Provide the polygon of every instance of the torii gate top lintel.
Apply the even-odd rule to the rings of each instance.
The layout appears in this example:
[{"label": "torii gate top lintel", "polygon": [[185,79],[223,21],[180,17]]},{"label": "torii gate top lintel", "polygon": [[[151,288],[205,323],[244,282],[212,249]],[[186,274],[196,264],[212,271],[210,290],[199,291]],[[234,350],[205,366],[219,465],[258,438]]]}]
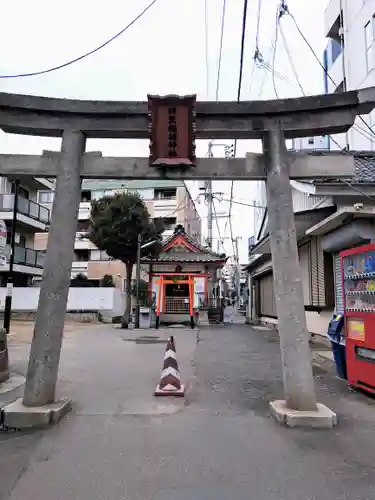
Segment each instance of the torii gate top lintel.
[{"label": "torii gate top lintel", "polygon": [[[197,101],[196,106],[196,138],[201,139],[260,139],[273,121],[278,121],[282,127],[286,138],[300,137],[345,132],[352,125],[357,114],[368,114],[375,106],[375,87],[341,93],[264,101],[212,102]],[[0,93],[0,127],[6,132],[33,135],[59,137],[66,128],[81,130],[87,137],[98,138],[132,138],[149,139],[149,103],[132,101],[91,101],[53,98],[16,94]]]}]

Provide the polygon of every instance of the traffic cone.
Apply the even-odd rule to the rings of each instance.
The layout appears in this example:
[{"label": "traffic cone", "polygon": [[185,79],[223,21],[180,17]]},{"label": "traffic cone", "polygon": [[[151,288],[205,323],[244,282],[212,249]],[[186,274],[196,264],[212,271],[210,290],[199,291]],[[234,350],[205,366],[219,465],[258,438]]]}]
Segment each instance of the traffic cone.
[{"label": "traffic cone", "polygon": [[177,361],[175,344],[173,336],[170,336],[166,349],[161,377],[158,385],[154,394],[156,396],[176,396],[183,397],[185,392],[184,386],[181,385],[179,369]]}]

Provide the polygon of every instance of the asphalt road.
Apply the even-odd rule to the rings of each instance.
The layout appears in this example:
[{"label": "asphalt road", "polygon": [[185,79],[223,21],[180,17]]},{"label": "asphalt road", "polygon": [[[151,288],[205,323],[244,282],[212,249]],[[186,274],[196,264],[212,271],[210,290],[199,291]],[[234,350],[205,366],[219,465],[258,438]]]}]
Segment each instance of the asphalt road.
[{"label": "asphalt road", "polygon": [[[282,397],[281,370],[277,337],[274,332],[253,329],[245,325],[226,325],[200,331],[192,369],[191,362],[195,348],[195,332],[176,330],[178,357],[181,361],[181,375],[189,389],[185,402],[155,402],[152,393],[160,371],[164,344],[137,345],[124,339],[123,332],[101,327],[64,347],[61,392],[73,394],[76,404],[73,413],[57,426],[43,433],[10,436],[1,442],[0,483],[8,486],[0,492],[0,500],[27,500],[32,497],[65,500],[121,500],[198,500],[202,499],[265,500],[281,499],[296,500],[369,500],[375,498],[374,463],[374,400],[347,391],[345,384],[330,374],[316,368],[316,385],[320,400],[339,413],[340,425],[334,430],[299,430],[280,427],[268,414],[268,400]],[[20,450],[15,460],[10,453]]]}]

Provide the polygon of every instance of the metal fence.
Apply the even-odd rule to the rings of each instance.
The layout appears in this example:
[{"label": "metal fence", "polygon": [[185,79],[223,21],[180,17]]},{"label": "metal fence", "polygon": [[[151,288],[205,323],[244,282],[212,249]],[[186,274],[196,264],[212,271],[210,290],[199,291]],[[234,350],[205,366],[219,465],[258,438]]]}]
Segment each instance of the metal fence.
[{"label": "metal fence", "polygon": [[[49,223],[50,217],[50,213],[49,209],[31,200],[25,198],[21,196],[18,197],[17,212],[19,213],[44,223]],[[0,197],[0,211],[14,211],[14,194],[2,194]]]},{"label": "metal fence", "polygon": [[166,297],[165,302],[165,313],[182,314],[190,313],[189,312],[189,300],[188,298],[172,297]]}]

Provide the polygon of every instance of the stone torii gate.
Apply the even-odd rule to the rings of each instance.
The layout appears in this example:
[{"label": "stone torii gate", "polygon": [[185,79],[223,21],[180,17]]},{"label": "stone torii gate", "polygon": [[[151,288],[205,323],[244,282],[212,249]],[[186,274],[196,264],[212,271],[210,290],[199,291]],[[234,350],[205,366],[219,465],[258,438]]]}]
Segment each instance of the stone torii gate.
[{"label": "stone torii gate", "polygon": [[[336,423],[336,414],[316,402],[308,341],[290,184],[290,179],[309,179],[333,177],[350,177],[354,172],[353,156],[338,153],[320,154],[291,153],[286,150],[285,139],[345,132],[353,125],[356,115],[369,113],[375,106],[375,87],[346,93],[279,100],[247,102],[195,102],[195,96],[150,97],[148,102],[79,101],[0,93],[0,127],[4,132],[41,136],[62,137],[61,153],[45,152],[41,156],[21,155],[0,155],[0,175],[56,177],[56,188],[44,270],[23,400],[17,401],[4,409],[4,423],[10,427],[25,427],[56,419],[69,408],[69,401],[54,401],[68,293],[82,178],[169,179],[266,180],[267,202],[276,303],[282,360],[285,400],[271,403],[272,414],[288,425],[298,424],[332,426]],[[195,159],[195,139],[262,139],[264,155],[250,154],[240,159]],[[102,157],[100,153],[85,153],[86,138],[130,138],[151,139],[151,158],[122,158]]]}]

